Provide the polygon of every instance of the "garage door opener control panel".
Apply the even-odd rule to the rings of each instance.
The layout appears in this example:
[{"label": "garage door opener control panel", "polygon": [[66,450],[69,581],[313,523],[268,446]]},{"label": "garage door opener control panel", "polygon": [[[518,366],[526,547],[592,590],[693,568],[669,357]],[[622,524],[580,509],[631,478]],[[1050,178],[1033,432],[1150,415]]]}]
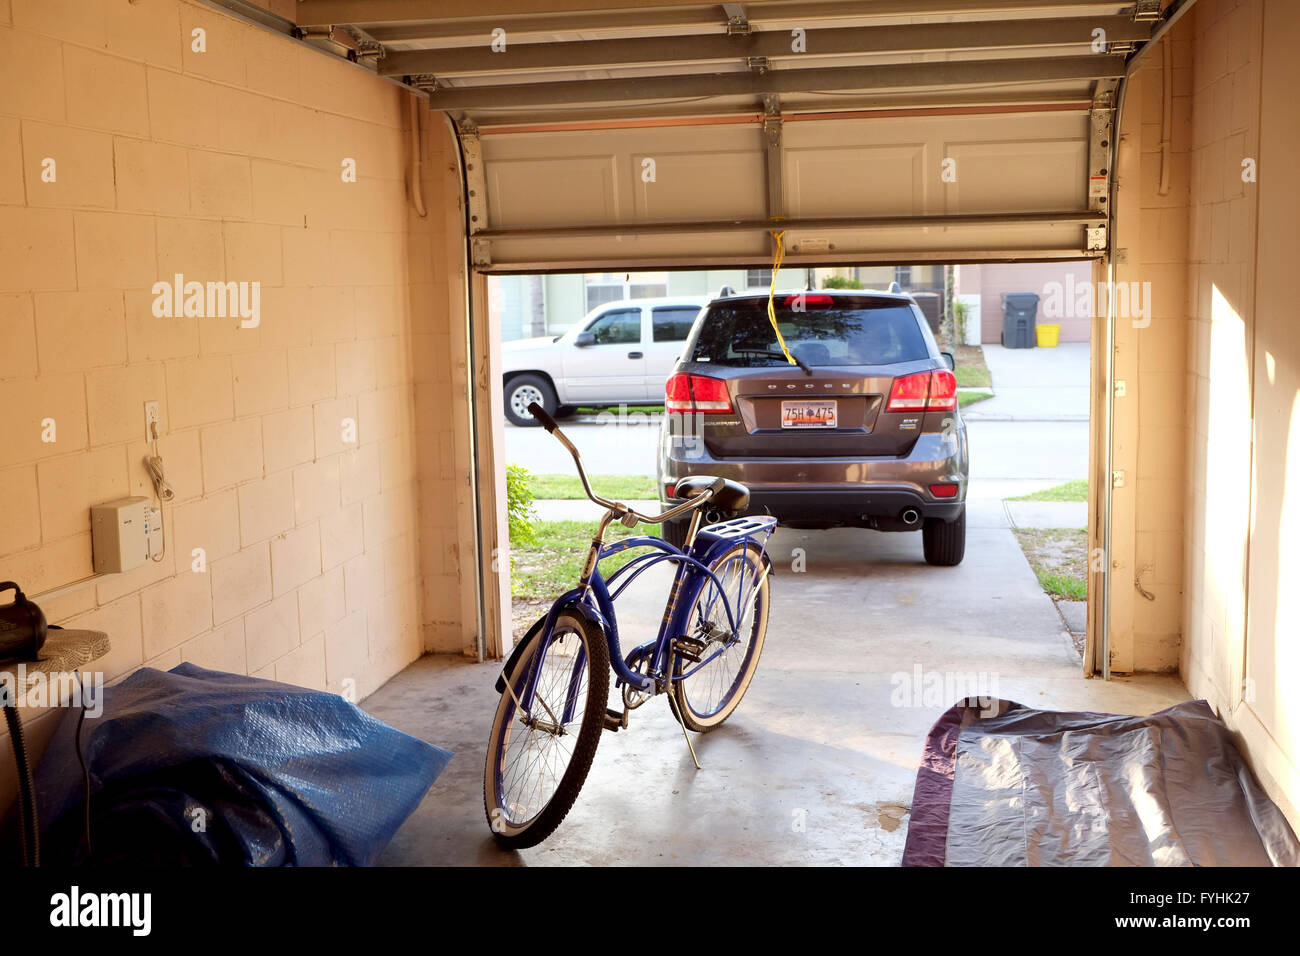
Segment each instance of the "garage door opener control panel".
[{"label": "garage door opener control panel", "polygon": [[136,496],[123,498],[91,507],[93,566],[97,574],[126,572],[140,566],[162,551],[161,511],[152,507],[150,499]]}]

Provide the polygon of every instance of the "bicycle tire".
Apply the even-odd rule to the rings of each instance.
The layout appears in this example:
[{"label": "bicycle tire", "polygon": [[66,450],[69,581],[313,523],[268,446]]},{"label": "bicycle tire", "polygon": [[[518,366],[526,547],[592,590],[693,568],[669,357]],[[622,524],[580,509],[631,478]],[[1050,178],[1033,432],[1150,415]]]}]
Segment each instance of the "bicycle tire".
[{"label": "bicycle tire", "polygon": [[[770,606],[770,576],[763,574],[764,564],[760,550],[751,544],[739,544],[722,555],[709,567],[727,587],[726,570],[728,563],[743,555],[752,576],[763,575],[754,601],[748,635],[742,637],[748,645],[733,678],[724,680],[726,686],[719,695],[721,699],[716,707],[702,709],[691,702],[691,683],[706,675],[709,667],[725,659],[730,652],[725,650],[715,661],[684,679],[674,681],[672,693],[677,710],[676,715],[687,729],[702,733],[714,729],[727,720],[740,704],[755,674],[765,639]],[[698,631],[700,604],[718,593],[717,585],[708,579],[697,595],[686,620]],[[691,668],[698,666],[693,662],[679,659],[676,668],[677,674],[689,673]],[[726,615],[723,611],[719,624],[726,628]],[[707,659],[710,644],[701,656]]]},{"label": "bicycle tire", "polygon": [[[511,802],[505,786],[509,763],[510,737],[521,724],[515,720],[517,707],[508,687],[501,695],[488,744],[484,773],[484,806],[489,825],[497,842],[505,848],[521,849],[537,845],[557,828],[571,809],[587,777],[602,733],[608,694],[610,667],[608,649],[603,632],[573,613],[559,612],[548,643],[552,647],[571,634],[578,635],[586,652],[587,684],[581,718],[569,759],[551,795],[528,816],[517,821],[512,819],[517,808],[524,814],[531,809]],[[534,646],[522,653],[513,674],[506,677],[518,695],[538,657],[543,638],[539,634],[531,639]],[[535,733],[559,739],[556,735],[527,728],[526,741]]]}]

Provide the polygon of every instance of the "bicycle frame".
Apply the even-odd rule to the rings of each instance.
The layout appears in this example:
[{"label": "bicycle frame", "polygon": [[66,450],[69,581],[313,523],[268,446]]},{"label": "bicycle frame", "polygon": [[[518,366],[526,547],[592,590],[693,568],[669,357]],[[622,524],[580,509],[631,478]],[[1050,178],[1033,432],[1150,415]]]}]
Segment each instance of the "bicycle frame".
[{"label": "bicycle frame", "polygon": [[[608,647],[611,666],[617,677],[616,686],[624,684],[641,693],[658,694],[696,672],[722,653],[721,649],[680,674],[672,674],[673,641],[686,633],[686,616],[707,581],[715,583],[725,611],[731,640],[738,639],[736,610],[747,606],[744,580],[734,609],[710,566],[739,543],[756,544],[763,575],[753,582],[747,600],[752,601],[771,567],[765,548],[777,520],[769,516],[737,518],[698,529],[699,510],[723,485],[722,479],[695,497],[656,516],[643,515],[623,503],[606,500],[592,490],[577,449],[536,402],[529,410],[571,453],[586,494],[594,502],[607,508],[592,542],[578,586],[560,596],[516,646],[496,682],[497,693],[510,692],[525,715],[532,717],[532,703],[558,613],[569,609],[601,630]],[[614,600],[641,572],[664,560],[678,565],[656,638],[635,647],[624,658],[620,646]],[[639,522],[655,524],[692,512],[693,516],[685,550],[656,537],[634,536],[605,545],[604,531],[615,518],[632,528]],[[537,639],[541,642],[537,666],[533,667],[522,693],[516,696],[513,687],[516,666],[524,649]],[[599,572],[599,561],[635,546],[655,549],[636,557],[605,579]],[[547,715],[562,724],[572,720],[576,687],[570,686],[563,715]],[[578,680],[585,663],[585,647],[574,661],[572,681]],[[626,578],[611,594],[609,586],[626,574]],[[648,657],[643,674],[634,670]]]},{"label": "bicycle frame", "polygon": [[[776,519],[766,516],[728,521],[701,529],[684,551],[663,540],[647,536],[633,536],[605,545],[598,539],[593,541],[594,561],[590,561],[586,582],[560,596],[538,623],[517,646],[497,683],[501,691],[524,648],[534,640],[541,640],[542,660],[550,648],[550,637],[558,614],[569,608],[599,627],[607,644],[612,668],[617,677],[616,687],[624,683],[643,693],[661,693],[674,681],[686,679],[721,653],[721,649],[680,674],[668,673],[672,640],[687,631],[686,617],[707,581],[716,583],[729,628],[735,639],[737,611],[746,607],[763,580],[760,576],[748,586],[742,581],[736,609],[732,607],[720,582],[710,566],[739,543],[756,545],[765,578],[771,566],[766,554],[766,542],[776,524]],[[644,570],[663,561],[675,562],[677,569],[656,637],[631,649],[625,657],[621,650],[614,600]],[[637,556],[606,579],[599,571],[599,560],[638,546],[655,549]],[[525,713],[531,713],[534,693],[542,669],[539,662],[516,701]],[[571,692],[564,715],[556,715],[561,722],[573,720],[573,696]],[[650,659],[643,675],[633,669],[646,657]],[[579,657],[573,668],[575,677],[582,672],[583,658]],[[610,585],[620,581],[624,578],[611,594]]]}]

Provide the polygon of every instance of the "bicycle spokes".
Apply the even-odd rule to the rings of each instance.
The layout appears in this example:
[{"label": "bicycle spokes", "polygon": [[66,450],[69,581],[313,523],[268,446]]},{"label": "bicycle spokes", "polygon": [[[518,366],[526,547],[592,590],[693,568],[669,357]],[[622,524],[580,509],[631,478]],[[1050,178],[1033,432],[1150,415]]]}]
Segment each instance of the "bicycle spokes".
[{"label": "bicycle spokes", "polygon": [[[558,787],[572,759],[576,732],[586,710],[588,686],[587,655],[579,634],[571,631],[553,636],[548,646],[535,654],[513,688],[512,713],[508,714],[499,772],[499,803],[508,822],[517,826],[531,819],[545,807]],[[531,694],[527,693],[528,684],[535,681]]]},{"label": "bicycle spokes", "polygon": [[757,563],[744,553],[728,560],[714,572],[718,583],[710,580],[704,587],[691,622],[693,631],[690,635],[699,663],[682,667],[683,679],[689,681],[692,709],[705,716],[715,713],[725,704],[746,660],[753,623],[753,614],[757,592]]}]

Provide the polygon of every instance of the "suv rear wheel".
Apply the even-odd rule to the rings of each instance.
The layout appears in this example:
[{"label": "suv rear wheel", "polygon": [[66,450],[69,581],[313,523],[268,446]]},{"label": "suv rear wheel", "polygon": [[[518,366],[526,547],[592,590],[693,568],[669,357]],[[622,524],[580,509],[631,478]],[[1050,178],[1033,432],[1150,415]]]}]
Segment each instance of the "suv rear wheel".
[{"label": "suv rear wheel", "polygon": [[504,390],[504,409],[507,419],[513,424],[520,427],[534,427],[540,424],[527,410],[530,403],[537,402],[549,414],[554,415],[558,404],[554,389],[546,379],[537,375],[526,374],[513,377],[506,384]]},{"label": "suv rear wheel", "polygon": [[937,518],[926,518],[922,530],[924,556],[927,563],[937,566],[956,566],[963,560],[966,536],[966,514],[963,508],[961,515],[951,523]]},{"label": "suv rear wheel", "polygon": [[661,535],[664,540],[680,549],[684,548],[690,521],[672,520],[663,522],[661,526]]}]

